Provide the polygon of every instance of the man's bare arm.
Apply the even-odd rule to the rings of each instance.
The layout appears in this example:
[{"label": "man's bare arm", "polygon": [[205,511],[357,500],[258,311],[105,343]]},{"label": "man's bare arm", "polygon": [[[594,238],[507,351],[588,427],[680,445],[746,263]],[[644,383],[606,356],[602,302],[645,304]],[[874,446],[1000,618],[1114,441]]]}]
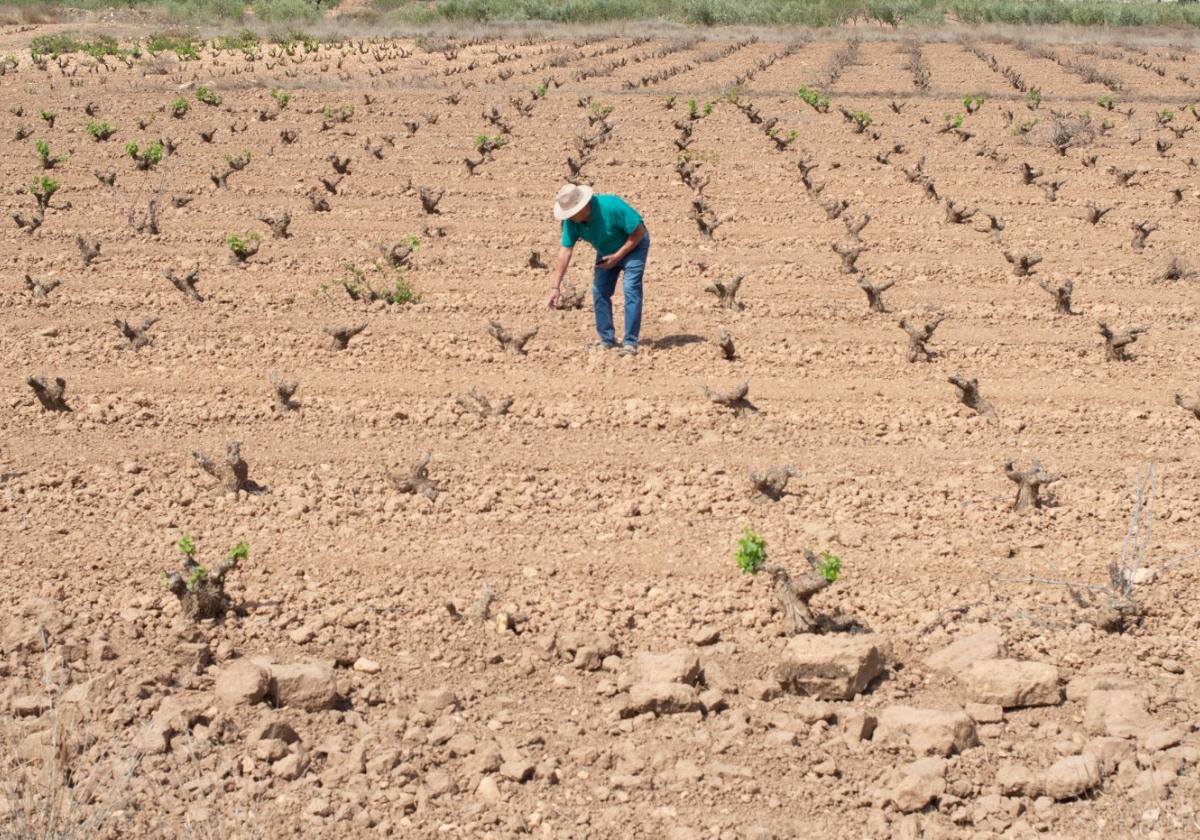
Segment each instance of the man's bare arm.
[{"label": "man's bare arm", "polygon": [[551,289],[546,302],[547,308],[555,308],[561,293],[561,285],[571,259],[573,248],[562,246],[551,272]]}]

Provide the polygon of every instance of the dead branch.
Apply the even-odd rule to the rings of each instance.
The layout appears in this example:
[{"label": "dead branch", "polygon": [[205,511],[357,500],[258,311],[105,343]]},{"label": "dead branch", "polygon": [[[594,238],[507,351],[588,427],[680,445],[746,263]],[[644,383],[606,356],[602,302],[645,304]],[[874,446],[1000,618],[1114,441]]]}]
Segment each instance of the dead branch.
[{"label": "dead branch", "polygon": [[1088,209],[1085,218],[1090,224],[1095,225],[1099,223],[1105,215],[1111,211],[1113,207],[1100,207],[1093,202],[1089,201],[1087,205]]},{"label": "dead branch", "polygon": [[224,589],[225,577],[238,565],[238,554],[232,553],[210,569],[203,568],[190,554],[186,555],[181,572],[172,571],[164,573],[168,590],[178,598],[184,616],[194,621],[218,619],[233,608],[232,600]]},{"label": "dead branch", "polygon": [[1055,285],[1043,278],[1038,281],[1041,288],[1054,297],[1056,312],[1060,314],[1071,315],[1079,314],[1072,310],[1073,281],[1068,278],[1059,285]]},{"label": "dead branch", "polygon": [[100,244],[98,240],[87,241],[80,235],[76,235],[75,241],[80,253],[81,259],[85,267],[90,265],[93,260],[99,255],[101,248]]},{"label": "dead branch", "polygon": [[1098,323],[1100,333],[1105,340],[1106,360],[1111,361],[1126,361],[1130,359],[1126,348],[1133,344],[1140,336],[1148,331],[1150,327],[1140,326],[1132,326],[1126,329],[1114,332],[1104,321]]},{"label": "dead branch", "polygon": [[199,277],[199,268],[197,264],[191,268],[182,276],[176,275],[173,269],[164,270],[163,276],[171,282],[174,287],[190,299],[203,302],[203,298],[195,287]]},{"label": "dead branch", "polygon": [[438,214],[441,212],[436,208],[444,194],[444,189],[435,190],[425,187],[420,187],[418,193],[421,203],[423,209],[426,214]]},{"label": "dead branch", "polygon": [[964,205],[962,206],[958,205],[951,199],[947,197],[944,202],[946,222],[953,224],[962,224],[968,221],[978,213],[978,208],[968,208]]},{"label": "dead branch", "polygon": [[1190,413],[1198,420],[1200,420],[1200,391],[1198,391],[1198,397],[1185,397],[1178,393],[1174,394],[1174,403],[1181,408]]},{"label": "dead branch", "polygon": [[112,322],[129,342],[134,350],[138,350],[150,344],[152,340],[146,334],[150,327],[159,321],[159,317],[155,316],[145,319],[140,326],[135,326],[123,320],[117,319]]},{"label": "dead branch", "polygon": [[1035,266],[1043,260],[1042,256],[1038,254],[1014,254],[1006,250],[1002,252],[1005,260],[1013,266],[1013,272],[1016,277],[1025,277],[1031,275]]},{"label": "dead branch", "polygon": [[718,347],[721,351],[723,358],[728,361],[732,361],[736,359],[737,354],[732,335],[728,330],[721,330],[716,342]]},{"label": "dead branch", "polygon": [[62,412],[72,411],[65,400],[66,381],[61,377],[57,377],[49,382],[44,374],[27,377],[26,382],[31,388],[45,411]]},{"label": "dead branch", "polygon": [[331,336],[330,350],[338,351],[345,350],[350,340],[368,327],[366,321],[355,325],[339,327],[328,327],[324,328],[324,332]]},{"label": "dead branch", "polygon": [[745,275],[739,275],[726,282],[716,280],[704,287],[704,291],[717,297],[721,306],[738,312],[744,308],[743,304],[735,299]]},{"label": "dead branch", "polygon": [[56,279],[41,281],[34,280],[27,272],[24,276],[24,283],[25,287],[31,294],[34,299],[44,299],[56,288],[60,285],[61,281]]},{"label": "dead branch", "polygon": [[274,215],[270,215],[263,213],[257,214],[257,219],[265,224],[271,229],[273,237],[277,239],[285,239],[291,237],[288,229],[291,219],[290,213],[286,210],[282,210]]},{"label": "dead branch", "polygon": [[991,403],[979,394],[977,379],[969,379],[959,374],[954,374],[947,379],[957,390],[960,401],[978,414],[990,420],[996,420],[996,413]]},{"label": "dead branch", "polygon": [[727,390],[717,391],[704,386],[703,391],[706,397],[712,402],[730,409],[739,416],[757,410],[747,399],[749,388],[749,381],[744,381]]},{"label": "dead branch", "polygon": [[831,244],[832,249],[841,259],[841,269],[843,273],[852,274],[857,274],[859,270],[856,265],[857,260],[863,251],[867,250],[865,245],[858,245],[850,247],[843,247],[836,243]]},{"label": "dead branch", "polygon": [[279,412],[294,411],[300,409],[300,404],[292,399],[299,386],[299,382],[294,380],[284,380],[271,370],[268,374],[268,379],[272,386],[275,400],[274,409]]},{"label": "dead branch", "polygon": [[228,444],[224,460],[219,464],[213,462],[203,452],[194,451],[192,455],[202,470],[218,481],[216,488],[228,493],[243,491],[250,493],[258,492],[262,489],[248,479],[248,466],[240,454],[240,442],[233,441]]},{"label": "dead branch", "polygon": [[562,284],[555,308],[559,310],[575,310],[583,308],[586,298],[586,290],[582,288],[577,289],[569,280],[564,280]]},{"label": "dead branch", "polygon": [[791,465],[779,465],[770,468],[764,473],[749,472],[749,477],[752,489],[756,493],[773,501],[778,501],[784,494],[790,478],[800,475]]},{"label": "dead branch", "polygon": [[[763,571],[771,576],[774,594],[779,602],[786,621],[793,635],[819,631],[823,624],[813,613],[809,604],[812,597],[830,585],[830,581],[818,572],[820,560],[811,550],[805,548],[804,555],[810,566],[809,570],[801,576],[793,579],[785,568],[771,563],[763,567]],[[780,674],[786,679],[787,674]]]},{"label": "dead branch", "polygon": [[1050,474],[1045,472],[1039,462],[1034,460],[1028,470],[1020,471],[1016,470],[1013,461],[1007,462],[1004,467],[1007,477],[1019,485],[1013,507],[1013,511],[1021,511],[1031,508],[1037,509],[1041,507],[1040,489],[1060,479],[1060,475]]},{"label": "dead branch", "polygon": [[1141,222],[1131,222],[1131,228],[1134,232],[1131,244],[1134,249],[1139,251],[1144,249],[1148,236],[1153,232],[1159,230],[1158,226],[1148,221]]},{"label": "dead branch", "polygon": [[905,318],[901,318],[899,325],[907,334],[909,338],[909,344],[907,352],[907,358],[910,363],[921,361],[930,361],[934,354],[927,348],[927,343],[932,337],[935,330],[945,318],[945,315],[938,315],[933,319],[920,325],[912,324]]},{"label": "dead branch", "polygon": [[389,472],[389,478],[396,490],[402,493],[423,495],[432,501],[436,499],[440,489],[439,485],[428,476],[428,466],[432,453],[424,452],[417,462],[410,467],[408,475],[404,476]]},{"label": "dead branch", "polygon": [[483,418],[504,416],[508,413],[514,401],[512,397],[502,398],[495,406],[482,394],[472,388],[469,392],[456,396],[456,403],[469,413],[473,413]]},{"label": "dead branch", "polygon": [[525,344],[539,332],[537,326],[516,334],[511,333],[497,321],[491,320],[488,325],[486,332],[499,342],[505,352],[515,355],[525,355]]},{"label": "dead branch", "polygon": [[860,274],[856,284],[866,293],[869,311],[880,313],[887,312],[882,294],[894,285],[895,281],[890,279],[878,284],[872,284],[868,279],[866,274]]}]

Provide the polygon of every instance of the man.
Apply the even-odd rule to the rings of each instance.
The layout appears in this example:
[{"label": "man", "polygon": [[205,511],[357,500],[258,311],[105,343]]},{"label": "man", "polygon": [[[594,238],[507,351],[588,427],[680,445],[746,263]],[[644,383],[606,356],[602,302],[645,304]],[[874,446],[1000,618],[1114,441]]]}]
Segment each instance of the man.
[{"label": "man", "polygon": [[546,303],[549,308],[555,308],[561,294],[561,284],[570,262],[574,247],[581,238],[593,245],[597,254],[592,291],[595,322],[601,348],[610,349],[617,347],[611,302],[618,274],[624,272],[624,331],[620,351],[624,356],[637,354],[642,312],[643,290],[642,282],[650,241],[644,222],[636,210],[617,195],[595,194],[590,186],[569,184],[559,189],[553,210],[554,217],[562,223],[561,249],[552,272],[553,281],[551,291]]}]

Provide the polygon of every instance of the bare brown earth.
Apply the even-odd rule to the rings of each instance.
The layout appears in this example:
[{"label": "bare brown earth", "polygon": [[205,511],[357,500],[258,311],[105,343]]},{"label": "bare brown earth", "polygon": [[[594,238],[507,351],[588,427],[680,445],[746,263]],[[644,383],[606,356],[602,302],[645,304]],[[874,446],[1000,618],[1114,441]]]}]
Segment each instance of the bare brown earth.
[{"label": "bare brown earth", "polygon": [[[556,837],[785,838],[1188,837],[1197,833],[1199,421],[1172,398],[1196,399],[1198,278],[1159,279],[1172,258],[1197,271],[1197,93],[1200,53],[1186,46],[1047,45],[1059,62],[1006,42],[965,39],[920,43],[929,86],[916,88],[905,39],[866,39],[830,84],[830,63],[848,41],[478,40],[446,53],[405,40],[324,45],[313,55],[206,53],[200,62],[66,58],[35,68],[26,45],[42,28],[8,27],[0,42],[21,64],[0,79],[5,264],[0,299],[0,546],[0,706],[7,714],[2,833],[22,836],[22,813],[45,813],[48,785],[80,837]],[[636,359],[589,351],[591,311],[545,311],[546,271],[527,268],[531,248],[549,262],[558,246],[549,206],[592,111],[579,98],[610,107],[611,132],[581,174],[642,210],[652,237],[643,348]],[[839,555],[842,577],[811,600],[816,614],[851,618],[864,633],[790,638],[767,577],[741,574],[731,556],[744,525],[765,537],[771,562],[801,574],[805,546]],[[187,533],[210,568],[243,539],[250,554],[226,579],[236,610],[219,621],[190,621],[163,582]],[[1139,473],[1156,468],[1134,616],[1124,630],[1106,630],[1107,593],[1015,579],[1034,577],[1106,586],[1126,535]],[[422,298],[409,306],[351,301],[338,284],[346,262],[365,268],[404,236],[420,237],[406,275]],[[894,279],[877,314],[830,246],[852,240],[820,204],[836,198],[869,217],[857,266],[876,284]],[[800,673],[832,675],[861,640],[878,646],[884,670],[846,699],[816,700]],[[691,98],[717,104],[695,122],[690,151],[719,224],[711,241],[699,232],[674,146]],[[63,184],[36,232],[19,229],[7,212],[32,213],[37,137],[68,158],[48,173]],[[1112,120],[1112,130],[1060,155],[1050,145],[1051,110]],[[220,461],[235,440],[260,492],[222,492],[190,453]],[[1062,476],[1041,490],[1042,508],[1016,512],[1006,461]],[[474,176],[463,165],[494,104],[512,133]],[[738,99],[798,136],[784,152],[721,93],[751,69]],[[1097,323],[1149,326],[1123,362],[1107,361]],[[752,498],[748,473],[788,463],[797,469],[779,501]],[[941,313],[929,361],[909,363],[901,316],[920,324]],[[138,171],[122,147],[162,136],[179,143],[155,170]],[[961,225],[903,173],[921,158],[939,196],[980,213]],[[63,377],[69,412],[44,412],[25,378]],[[703,394],[747,380],[755,412],[732,413]],[[507,354],[485,330],[490,319],[514,332],[538,326],[523,355]],[[424,451],[437,497],[396,489]],[[952,374],[976,380],[994,418],[960,404]],[[160,234],[135,233],[126,218],[158,194]],[[1071,279],[1075,315],[1059,314],[1039,282]],[[112,322],[153,318],[149,345],[135,351]],[[481,420],[455,400],[473,388],[509,413]],[[970,45],[1042,90],[1038,110]],[[970,92],[987,97],[958,133],[938,131]],[[277,407],[268,373],[299,382],[296,411]],[[1019,176],[1022,161],[1063,183],[1055,201]],[[743,274],[736,312],[702,289]],[[235,264],[224,239],[257,231],[259,252]],[[208,174],[246,149],[251,162],[218,190]],[[831,111],[818,114],[794,95],[802,83],[832,94]],[[200,303],[163,278],[196,265]],[[291,212],[290,239],[274,239],[257,216]],[[1017,278],[1003,253],[1041,255],[1031,277]],[[1089,64],[1118,82],[1116,93],[1063,65]],[[368,325],[336,353],[324,328]],[[350,157],[349,174],[329,194],[330,156]],[[526,118],[510,103],[553,78]],[[445,191],[434,216],[423,213],[419,187]],[[83,267],[75,237],[100,241],[100,255]],[[93,118],[118,127],[106,143],[84,133]],[[24,274],[62,284],[35,300]],[[1131,225],[1146,220],[1158,227],[1136,251]],[[814,163],[815,197],[800,183],[799,159]],[[589,253],[578,255],[569,279],[586,287]],[[1089,201],[1113,209],[1095,226],[1083,219]],[[729,330],[738,355],[727,362],[714,342]],[[800,665],[791,644],[814,645],[816,665]],[[322,131],[323,107],[354,114]],[[222,96],[220,107],[195,101],[200,84]],[[181,120],[166,111],[177,95],[192,103]],[[873,118],[861,134],[838,108]],[[316,213],[305,195],[315,188],[331,207]],[[115,194],[92,172],[116,171]],[[956,641],[967,653],[928,660]],[[268,91],[293,93],[281,112]],[[1119,188],[1113,168],[1139,173]]]}]

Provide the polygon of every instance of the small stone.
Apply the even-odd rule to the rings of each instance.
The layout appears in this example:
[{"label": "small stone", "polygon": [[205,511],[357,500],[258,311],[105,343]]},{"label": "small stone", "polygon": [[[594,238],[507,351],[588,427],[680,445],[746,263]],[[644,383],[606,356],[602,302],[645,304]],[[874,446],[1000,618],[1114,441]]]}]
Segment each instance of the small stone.
[{"label": "small stone", "polygon": [[360,657],[353,662],[353,670],[364,673],[371,674],[378,673],[381,669],[380,664],[374,660]]},{"label": "small stone", "polygon": [[778,682],[774,680],[750,679],[741,688],[741,694],[751,699],[763,701],[771,701],[782,695],[782,689]]},{"label": "small stone", "polygon": [[329,817],[332,813],[332,807],[329,800],[323,797],[318,797],[309,801],[305,808],[305,813],[311,816],[318,817]]},{"label": "small stone", "polygon": [[453,777],[445,771],[436,767],[425,774],[424,783],[430,797],[435,798],[457,792],[457,785]]},{"label": "small stone", "polygon": [[513,781],[520,783],[524,783],[533,777],[535,770],[535,765],[527,760],[519,760],[515,761],[507,761],[502,764],[499,771],[502,776]]},{"label": "small stone", "polygon": [[436,714],[448,709],[452,710],[458,708],[459,702],[453,691],[445,687],[437,689],[424,691],[419,694],[417,704],[417,710],[425,714]]},{"label": "small stone", "polygon": [[819,776],[836,776],[840,774],[837,764],[832,759],[828,759],[813,766],[812,770]]},{"label": "small stone", "polygon": [[314,631],[309,627],[303,626],[289,632],[289,637],[295,644],[306,644],[314,638]]},{"label": "small stone", "polygon": [[707,646],[712,645],[719,641],[721,636],[720,629],[712,625],[705,625],[693,632],[691,639],[693,644],[697,646]]},{"label": "small stone", "polygon": [[494,776],[489,775],[483,777],[480,781],[477,787],[476,792],[478,796],[486,801],[493,802],[498,802],[502,800],[502,795],[500,789]]}]

